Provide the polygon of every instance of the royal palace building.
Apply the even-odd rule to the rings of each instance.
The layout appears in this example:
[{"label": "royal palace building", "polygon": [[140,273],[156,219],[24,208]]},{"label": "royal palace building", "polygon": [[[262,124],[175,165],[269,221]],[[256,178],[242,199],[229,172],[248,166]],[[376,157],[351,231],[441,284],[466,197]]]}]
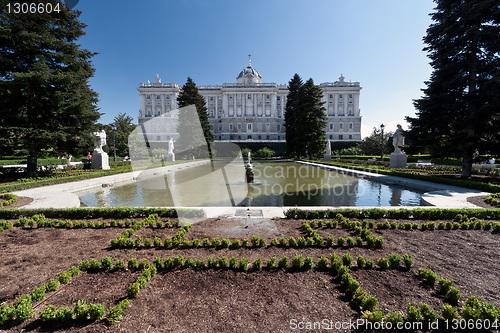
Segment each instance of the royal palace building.
[{"label": "royal palace building", "polygon": [[[261,74],[251,66],[251,60],[248,60],[248,66],[240,72],[236,79],[236,83],[225,83],[218,85],[198,86],[199,92],[205,99],[215,140],[238,142],[244,141],[251,142],[285,142],[284,116],[288,90],[287,85],[272,83],[264,83]],[[334,141],[361,141],[361,120],[359,104],[359,99],[361,87],[359,82],[346,82],[342,74],[338,81],[321,83],[325,111],[328,118],[326,130],[327,139]],[[148,128],[146,122],[154,117],[168,117],[177,118],[178,114],[177,98],[182,87],[175,83],[162,83],[160,78],[157,74],[154,83],[141,83],[138,89],[140,96],[139,125],[144,125],[150,134],[150,140],[166,141],[171,137],[176,140],[175,128]]]}]

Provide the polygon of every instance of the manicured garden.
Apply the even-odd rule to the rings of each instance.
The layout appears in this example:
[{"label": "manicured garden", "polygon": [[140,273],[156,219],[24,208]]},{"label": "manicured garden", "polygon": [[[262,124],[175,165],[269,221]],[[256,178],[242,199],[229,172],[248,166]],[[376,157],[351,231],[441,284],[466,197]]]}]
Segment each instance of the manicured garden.
[{"label": "manicured garden", "polygon": [[492,209],[476,210],[415,209],[411,210],[355,209],[316,211],[288,210],[286,219],[205,219],[191,225],[179,220],[174,210],[163,209],[104,208],[98,209],[36,210],[0,210],[0,247],[2,251],[0,302],[0,329],[10,331],[128,331],[288,331],[319,322],[332,325],[363,319],[367,329],[384,323],[424,329],[432,324],[442,329],[485,327],[497,331],[500,317],[499,264],[497,259],[500,240],[500,211]]}]

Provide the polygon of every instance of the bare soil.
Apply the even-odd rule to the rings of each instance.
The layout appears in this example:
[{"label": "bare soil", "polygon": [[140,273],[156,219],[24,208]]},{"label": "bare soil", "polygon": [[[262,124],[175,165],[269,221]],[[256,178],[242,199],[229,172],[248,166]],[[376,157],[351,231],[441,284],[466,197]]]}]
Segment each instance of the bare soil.
[{"label": "bare soil", "polygon": [[[156,257],[167,258],[181,254],[184,258],[201,259],[223,257],[249,258],[250,263],[261,257],[264,263],[270,258],[293,257],[298,254],[313,258],[315,263],[323,255],[350,253],[354,259],[360,254],[375,261],[392,253],[413,255],[415,264],[412,270],[358,270],[354,261],[351,273],[360,283],[362,289],[378,298],[380,310],[406,312],[408,302],[429,304],[439,315],[444,300],[415,277],[418,267],[430,268],[441,277],[453,280],[462,293],[461,305],[471,295],[500,307],[500,262],[498,258],[500,235],[489,230],[440,230],[428,231],[391,229],[373,232],[385,239],[382,249],[363,247],[319,247],[296,248],[269,246],[273,237],[305,237],[299,220],[285,219],[210,219],[194,224],[185,237],[190,240],[219,237],[241,240],[255,235],[265,238],[268,246],[255,248],[251,246],[234,249],[197,248],[181,249],[111,249],[109,240],[116,237],[127,228],[83,229],[63,229],[55,228],[25,229],[15,227],[0,233],[0,302],[13,303],[16,297],[26,294],[70,267],[79,265],[82,260],[99,259],[108,256],[115,261],[119,259],[126,261],[131,257],[153,261]],[[293,332],[301,323],[348,322],[361,318],[360,309],[350,304],[341,281],[328,273],[316,270],[300,271],[277,269],[246,272],[208,268],[204,269],[177,269],[156,274],[123,314],[123,320],[110,326],[103,320],[95,322],[45,323],[35,318],[25,323],[4,328],[6,332],[155,332]],[[127,288],[140,275],[140,271],[125,270],[94,273],[82,273],[54,293],[48,293],[42,302],[35,304],[35,312],[40,312],[47,304],[72,307],[79,299],[90,303],[105,303],[106,308],[116,305],[127,296]],[[149,238],[173,236],[178,229],[143,227],[133,237]],[[340,227],[335,229],[318,228],[321,236],[347,237],[356,235]],[[349,327],[339,331],[356,332]],[[324,327],[313,331],[329,331]]]}]

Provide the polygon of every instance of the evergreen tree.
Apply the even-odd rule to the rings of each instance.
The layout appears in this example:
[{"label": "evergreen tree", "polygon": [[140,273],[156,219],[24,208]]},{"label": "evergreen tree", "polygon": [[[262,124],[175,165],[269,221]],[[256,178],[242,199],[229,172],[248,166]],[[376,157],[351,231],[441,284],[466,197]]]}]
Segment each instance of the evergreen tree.
[{"label": "evergreen tree", "polygon": [[295,125],[297,103],[297,99],[298,93],[300,88],[303,84],[302,80],[298,74],[296,73],[293,77],[288,84],[288,88],[289,92],[287,96],[287,100],[285,110],[284,120],[284,124],[286,131],[285,135],[286,143],[286,152],[288,156],[294,156],[296,153],[296,134]]},{"label": "evergreen tree", "polygon": [[124,113],[120,113],[114,118],[114,122],[103,127],[107,135],[107,144],[110,148],[110,154],[114,153],[113,152],[113,133],[112,126],[116,126],[115,135],[115,140],[116,152],[117,156],[122,156],[130,155],[128,144],[128,138],[130,134],[137,126],[136,124],[133,124],[133,118],[129,116]]},{"label": "evergreen tree", "polygon": [[[179,147],[179,151],[189,151],[194,154],[199,155],[206,151],[207,144],[210,152],[213,135],[211,131],[211,126],[208,120],[208,114],[204,98],[199,93],[196,85],[190,77],[188,77],[186,83],[182,88],[177,100],[179,107],[180,108],[192,105],[196,106],[196,114],[195,114],[187,109],[181,109],[179,113],[179,124],[177,129],[179,136],[175,146]],[[199,128],[199,123],[201,126],[202,133],[194,129]]]},{"label": "evergreen tree", "polygon": [[29,177],[37,176],[37,158],[45,155],[74,154],[75,148],[86,147],[93,140],[92,135],[96,120],[101,116],[96,107],[97,94],[89,88],[88,79],[93,76],[94,71],[90,60],[95,53],[82,49],[76,42],[84,33],[85,25],[77,20],[81,12],[69,10],[62,2],[54,0],[34,0],[29,3],[42,4],[51,3],[54,8],[60,10],[42,14],[36,13],[16,14],[5,10],[9,1],[0,0],[1,8],[0,19],[0,146],[5,144],[3,137],[15,141],[10,143],[24,148],[28,155],[28,165],[27,172]]},{"label": "evergreen tree", "polygon": [[326,135],[325,128],[327,124],[327,117],[325,113],[325,109],[322,105],[325,103],[321,101],[322,95],[322,90],[317,86],[315,86],[312,78],[300,87],[297,98],[295,125],[296,154],[297,158],[307,154],[308,158],[319,158],[325,153],[326,141]]},{"label": "evergreen tree", "polygon": [[497,0],[436,0],[437,6],[431,15],[434,22],[428,29],[424,40],[427,45],[424,50],[428,52],[434,70],[428,82],[422,98],[414,101],[418,117],[406,117],[411,124],[411,129],[407,134],[410,144],[435,155],[447,155],[452,154],[463,159],[462,177],[471,177],[473,152],[476,148],[483,152],[500,153],[500,7]]}]

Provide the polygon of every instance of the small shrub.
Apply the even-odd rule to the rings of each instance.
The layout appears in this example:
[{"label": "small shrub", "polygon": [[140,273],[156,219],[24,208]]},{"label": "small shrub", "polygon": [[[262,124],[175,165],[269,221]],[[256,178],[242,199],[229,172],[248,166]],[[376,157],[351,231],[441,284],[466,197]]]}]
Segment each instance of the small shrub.
[{"label": "small shrub", "polygon": [[346,241],[348,247],[353,247],[355,243],[355,242],[352,237],[348,237],[347,236]]},{"label": "small shrub", "polygon": [[236,257],[232,256],[229,261],[229,267],[234,270],[235,269],[237,268],[238,263],[238,259]]},{"label": "small shrub", "polygon": [[86,320],[88,317],[88,311],[89,307],[86,302],[87,301],[82,300],[78,300],[77,303],[74,304],[73,312],[76,320]]},{"label": "small shrub", "polygon": [[260,238],[259,241],[259,246],[261,247],[265,247],[267,246],[266,241],[264,238]]},{"label": "small shrub", "polygon": [[66,271],[61,271],[59,275],[58,280],[61,284],[66,284],[70,281],[71,277],[71,275],[70,273]]},{"label": "small shrub", "polygon": [[138,268],[138,262],[136,258],[132,258],[128,259],[127,265],[128,269],[133,270]]},{"label": "small shrub", "polygon": [[344,266],[349,267],[350,267],[353,260],[353,259],[350,253],[345,253],[342,257],[342,262]]},{"label": "small shrub", "polygon": [[356,245],[360,247],[363,245],[363,239],[361,237],[357,237],[356,240]]},{"label": "small shrub", "polygon": [[158,248],[162,246],[162,239],[156,236],[155,235],[153,242],[153,246]]},{"label": "small shrub", "polygon": [[[186,268],[194,268],[196,263],[195,264],[195,260],[194,260],[189,257],[184,261],[183,267],[184,266]],[[227,262],[226,263],[227,265]]]},{"label": "small shrub", "polygon": [[280,246],[285,247],[287,246],[287,242],[286,238],[282,237],[281,238],[280,236],[279,241]]},{"label": "small shrub", "polygon": [[229,247],[231,243],[229,239],[225,238],[224,237],[221,241],[221,247],[224,248],[229,248]]},{"label": "small shrub", "polygon": [[261,270],[262,266],[262,260],[261,258],[257,258],[252,264],[253,269],[256,270]]},{"label": "small shrub", "polygon": [[420,305],[420,312],[422,317],[424,321],[431,322],[433,322],[438,319],[438,317],[436,313],[432,310],[428,304],[422,303]]},{"label": "small shrub", "polygon": [[450,322],[455,319],[458,319],[459,317],[458,310],[454,307],[451,305],[445,303],[443,306],[442,310],[441,308],[441,313],[444,319],[450,321]]},{"label": "small shrub", "polygon": [[306,239],[304,237],[300,237],[297,239],[297,243],[298,247],[306,247],[307,243]]},{"label": "small shrub", "polygon": [[454,305],[458,303],[459,299],[461,298],[461,294],[459,289],[455,287],[450,287],[448,291],[445,296],[445,301],[449,303]]},{"label": "small shrub", "polygon": [[33,302],[37,302],[41,300],[45,297],[45,293],[47,288],[45,284],[42,284],[41,286],[35,289],[34,290],[31,295],[32,299]]},{"label": "small shrub", "polygon": [[213,238],[211,242],[212,246],[216,248],[217,247],[221,244],[220,243],[219,237],[215,237],[217,238]]},{"label": "small shrub", "polygon": [[203,248],[204,247],[209,247],[210,245],[210,240],[208,238],[204,238],[202,241]]},{"label": "small shrub", "polygon": [[83,262],[82,260],[79,266],[80,271],[87,271],[89,269],[89,265],[90,266],[88,261],[87,260],[83,260]]},{"label": "small shrub", "polygon": [[453,285],[453,281],[447,279],[441,278],[438,282],[438,292],[443,295],[446,295],[448,291],[452,286]]},{"label": "small shrub", "polygon": [[324,271],[328,270],[328,258],[322,255],[317,264],[318,271],[319,270]]},{"label": "small shrub", "polygon": [[413,267],[413,264],[414,262],[412,258],[412,254],[404,254],[402,257],[402,259],[404,263],[406,268],[409,270]]},{"label": "small shrub", "polygon": [[[43,322],[55,320],[56,318],[57,311],[57,307],[53,305],[48,305],[40,312],[39,316],[40,320],[45,321]],[[2,325],[2,323],[0,320],[0,325]]]},{"label": "small shrub", "polygon": [[289,240],[289,246],[292,247],[296,247],[297,245],[297,243],[294,237],[292,235]]},{"label": "small shrub", "polygon": [[192,242],[192,247],[196,248],[200,246],[200,240],[198,239],[193,239]]},{"label": "small shrub", "polygon": [[247,271],[248,270],[248,266],[249,260],[248,258],[241,258],[239,261],[239,269],[243,271]]},{"label": "small shrub", "polygon": [[292,260],[292,267],[297,269],[301,267],[302,267],[303,259],[302,255],[296,255]]},{"label": "small shrub", "polygon": [[216,268],[218,263],[218,259],[214,258],[212,258],[209,256],[207,256],[207,266],[210,268]]},{"label": "small shrub", "polygon": [[425,274],[424,278],[426,283],[431,286],[434,286],[437,279],[438,279],[438,275],[432,271],[433,270],[428,269]]},{"label": "small shrub", "polygon": [[408,318],[407,318],[409,322],[415,323],[416,322],[420,322],[422,317],[421,314],[420,309],[412,305],[409,301],[407,313]]},{"label": "small shrub", "polygon": [[140,260],[138,264],[138,268],[141,270],[143,270],[150,267],[151,266],[149,260],[147,259],[144,259]]},{"label": "small shrub", "polygon": [[143,242],[143,238],[140,236],[138,236],[135,240],[134,245],[136,246],[134,247],[139,247],[142,243]]},{"label": "small shrub", "polygon": [[333,236],[328,236],[326,240],[326,242],[327,246],[331,247],[334,246],[335,242],[335,240]]},{"label": "small shrub", "polygon": [[344,245],[345,241],[346,240],[342,237],[339,237],[337,240],[337,245],[341,247]]},{"label": "small shrub", "polygon": [[73,313],[71,309],[68,307],[65,306],[58,308],[55,315],[55,320],[62,323],[66,322],[72,319]]},{"label": "small shrub", "polygon": [[228,266],[228,262],[227,257],[223,256],[225,257],[220,257],[218,260],[219,267],[222,268],[227,268]]},{"label": "small shrub", "polygon": [[363,269],[366,263],[366,261],[364,257],[360,255],[358,255],[357,260],[357,264],[358,268],[362,269],[362,267]]},{"label": "small shrub", "polygon": [[177,255],[177,256],[173,258],[173,266],[175,267],[179,267],[183,265],[184,259],[182,255],[180,254]]},{"label": "small shrub", "polygon": [[100,270],[101,269],[101,265],[100,261],[94,259],[89,262],[89,270],[95,272]]},{"label": "small shrub", "polygon": [[392,327],[396,327],[405,321],[401,313],[399,312],[388,312],[386,316],[386,320],[392,324]]},{"label": "small shrub", "polygon": [[303,265],[304,269],[312,269],[314,266],[313,259],[311,257],[307,257],[304,259],[304,263]]},{"label": "small shrub", "polygon": [[47,285],[47,290],[48,292],[55,291],[59,288],[60,284],[60,282],[59,281],[54,279],[50,279],[48,284]]},{"label": "small shrub", "polygon": [[254,235],[254,236],[251,237],[251,240],[252,246],[257,247],[259,244],[260,238]]},{"label": "small shrub", "polygon": [[105,313],[105,307],[104,303],[100,304],[89,304],[88,311],[90,319],[90,320],[94,321],[99,320],[103,318]]},{"label": "small shrub", "polygon": [[444,230],[445,228],[445,224],[442,220],[441,223],[440,221],[437,227],[438,230]]},{"label": "small shrub", "polygon": [[401,258],[400,256],[394,253],[388,256],[389,262],[391,268],[395,269],[399,268],[400,264]]},{"label": "small shrub", "polygon": [[278,263],[278,267],[281,268],[287,268],[288,266],[288,264],[289,258],[285,256],[281,258]]},{"label": "small shrub", "polygon": [[118,321],[122,319],[122,313],[129,305],[129,300],[127,299],[123,299],[117,306],[110,308],[108,308],[108,310],[106,314],[106,319],[109,324],[113,324]]},{"label": "small shrub", "polygon": [[389,267],[389,263],[387,258],[384,258],[382,257],[378,259],[377,264],[382,270],[384,270],[388,268]]},{"label": "small shrub", "polygon": [[105,257],[101,259],[101,267],[108,270],[112,268],[113,266],[113,262],[112,258],[108,257]]},{"label": "small shrub", "polygon": [[277,238],[273,238],[270,243],[272,247],[273,246],[277,246],[278,245],[278,241]]},{"label": "small shrub", "polygon": [[141,288],[140,289],[140,284],[137,282],[133,282],[129,287],[127,291],[127,294],[129,298],[134,298],[138,296]]},{"label": "small shrub", "polygon": [[365,311],[373,311],[377,305],[378,303],[378,299],[375,297],[377,296],[371,295],[373,296],[368,296],[363,300],[362,305],[362,309]]},{"label": "small shrub", "polygon": [[153,260],[153,263],[157,270],[161,270],[163,268],[163,264],[164,260],[162,258],[158,257]]},{"label": "small shrub", "polygon": [[195,267],[198,268],[204,268],[205,266],[205,261],[200,259],[196,259],[195,263]]},{"label": "small shrub", "polygon": [[269,269],[277,268],[276,267],[276,257],[271,257],[268,261],[267,259],[266,267]]}]

